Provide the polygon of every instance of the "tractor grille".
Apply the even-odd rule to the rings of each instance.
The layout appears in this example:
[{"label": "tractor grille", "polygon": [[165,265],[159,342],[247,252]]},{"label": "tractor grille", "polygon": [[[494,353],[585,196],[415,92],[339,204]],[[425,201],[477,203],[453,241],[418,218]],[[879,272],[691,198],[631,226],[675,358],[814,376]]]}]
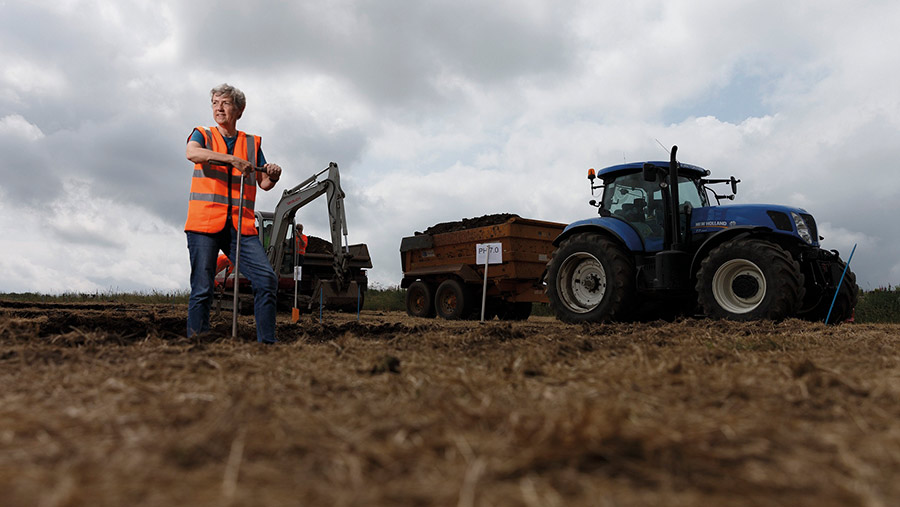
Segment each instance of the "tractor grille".
[{"label": "tractor grille", "polygon": [[802,219],[803,218],[810,230],[810,234],[814,240],[814,241],[818,239],[818,235],[817,228],[815,220],[811,214],[801,214]]},{"label": "tractor grille", "polygon": [[767,213],[775,225],[777,229],[785,231],[793,231],[793,225],[791,220],[787,214],[781,212],[769,210]]}]

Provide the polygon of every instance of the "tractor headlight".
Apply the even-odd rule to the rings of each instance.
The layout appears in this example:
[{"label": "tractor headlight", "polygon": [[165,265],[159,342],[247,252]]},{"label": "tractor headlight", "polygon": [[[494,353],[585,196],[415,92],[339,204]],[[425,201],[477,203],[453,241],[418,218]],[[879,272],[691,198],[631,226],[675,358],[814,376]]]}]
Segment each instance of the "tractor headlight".
[{"label": "tractor headlight", "polygon": [[798,233],[802,239],[808,243],[808,244],[812,244],[812,237],[810,233],[810,230],[806,223],[800,215],[794,212],[791,212],[791,216],[797,229]]}]

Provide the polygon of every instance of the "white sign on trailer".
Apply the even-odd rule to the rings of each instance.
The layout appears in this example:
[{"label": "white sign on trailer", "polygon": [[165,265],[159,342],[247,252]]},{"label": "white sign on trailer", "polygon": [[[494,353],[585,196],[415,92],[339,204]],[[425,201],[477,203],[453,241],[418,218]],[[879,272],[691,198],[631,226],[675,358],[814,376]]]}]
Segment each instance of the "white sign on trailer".
[{"label": "white sign on trailer", "polygon": [[488,243],[486,244],[476,244],[476,263],[480,265],[484,265],[484,275],[481,310],[481,321],[484,321],[485,316],[486,294],[487,289],[488,267],[489,264],[502,264],[502,243]]},{"label": "white sign on trailer", "polygon": [[502,243],[487,243],[485,244],[476,244],[476,264],[482,265],[487,263],[492,264],[502,264]]}]

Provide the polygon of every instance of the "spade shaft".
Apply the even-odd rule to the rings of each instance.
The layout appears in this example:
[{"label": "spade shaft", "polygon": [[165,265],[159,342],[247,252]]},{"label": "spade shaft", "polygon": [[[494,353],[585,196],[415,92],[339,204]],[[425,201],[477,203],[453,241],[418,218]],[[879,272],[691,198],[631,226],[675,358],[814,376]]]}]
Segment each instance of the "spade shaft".
[{"label": "spade shaft", "polygon": [[234,340],[237,336],[237,317],[239,308],[238,304],[239,292],[239,269],[240,257],[241,235],[243,215],[244,195],[244,180],[245,176],[241,172],[239,203],[239,215],[237,229],[237,238],[234,259],[234,270],[235,276],[233,290],[233,306],[232,337]]}]

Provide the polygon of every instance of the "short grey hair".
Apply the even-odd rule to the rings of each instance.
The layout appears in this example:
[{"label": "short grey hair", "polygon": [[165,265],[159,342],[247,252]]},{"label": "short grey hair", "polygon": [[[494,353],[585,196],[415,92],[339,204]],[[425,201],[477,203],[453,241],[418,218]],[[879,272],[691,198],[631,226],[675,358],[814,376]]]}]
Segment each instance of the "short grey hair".
[{"label": "short grey hair", "polygon": [[212,88],[210,95],[211,101],[214,96],[219,95],[230,97],[240,112],[243,112],[246,105],[246,99],[244,93],[240,90],[226,83],[224,83]]}]

